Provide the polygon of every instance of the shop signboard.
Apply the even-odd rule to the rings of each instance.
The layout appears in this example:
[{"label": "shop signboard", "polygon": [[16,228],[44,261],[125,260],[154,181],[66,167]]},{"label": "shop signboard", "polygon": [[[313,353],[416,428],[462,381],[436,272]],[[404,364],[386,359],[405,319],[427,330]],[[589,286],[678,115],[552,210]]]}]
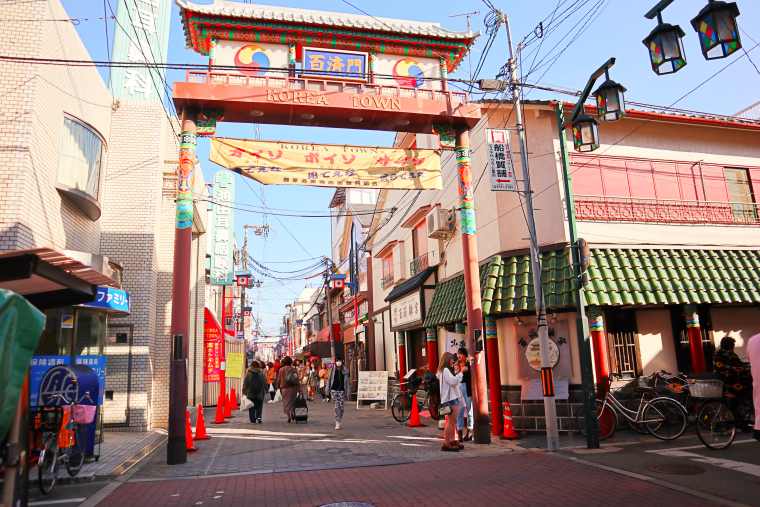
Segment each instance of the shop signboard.
[{"label": "shop signboard", "polygon": [[487,129],[486,132],[491,180],[491,191],[516,191],[517,187],[516,178],[512,158],[509,137],[509,131],[501,129]]},{"label": "shop signboard", "polygon": [[95,298],[93,301],[79,305],[83,307],[103,309],[103,310],[121,313],[130,313],[130,304],[129,293],[124,290],[106,286],[98,286]]},{"label": "shop signboard", "polygon": [[426,189],[442,189],[442,182],[439,152],[431,149],[405,149],[362,146],[277,142],[224,138],[212,138],[210,160],[225,168],[234,170],[263,184],[278,184],[353,188]]},{"label": "shop signboard", "polygon": [[234,216],[232,207],[234,199],[234,185],[233,174],[229,171],[219,171],[214,175],[213,200],[213,220],[214,244],[211,254],[211,283],[215,285],[233,285],[234,281],[233,249],[234,245],[233,233],[234,229]]},{"label": "shop signboard", "polygon": [[43,377],[49,368],[59,365],[68,365],[71,358],[67,355],[34,355],[31,360],[29,372],[29,388],[30,406],[34,407],[38,406],[40,389]]},{"label": "shop signboard", "polygon": [[99,396],[97,401],[97,405],[102,405],[104,401],[105,389],[107,360],[105,355],[79,355],[75,357],[75,364],[87,366],[93,370],[97,376],[99,386]]},{"label": "shop signboard", "polygon": [[422,321],[422,306],[420,300],[420,294],[417,290],[411,293],[390,303],[391,321],[391,328],[394,329]]},{"label": "shop signboard", "polygon": [[388,383],[388,371],[358,371],[358,377],[357,400],[357,409],[362,401],[382,401],[387,409]]},{"label": "shop signboard", "polygon": [[208,308],[204,308],[204,368],[203,372],[204,382],[219,382],[223,371],[224,351],[222,333],[221,327]]}]

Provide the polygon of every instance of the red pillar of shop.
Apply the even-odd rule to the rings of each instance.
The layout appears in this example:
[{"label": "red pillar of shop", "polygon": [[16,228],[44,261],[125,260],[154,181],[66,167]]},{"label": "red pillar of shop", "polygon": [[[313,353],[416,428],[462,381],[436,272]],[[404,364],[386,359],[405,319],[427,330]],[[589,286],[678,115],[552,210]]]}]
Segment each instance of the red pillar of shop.
[{"label": "red pillar of shop", "polygon": [[431,373],[436,373],[438,368],[438,345],[436,332],[437,328],[426,328],[426,353],[428,357],[428,368]]},{"label": "red pillar of shop", "polygon": [[687,331],[687,335],[689,342],[691,365],[691,374],[698,374],[706,372],[705,359],[702,340],[702,336],[698,314],[694,305],[686,305],[685,308]]},{"label": "red pillar of shop", "polygon": [[492,318],[486,316],[485,323],[485,333],[487,368],[488,377],[491,425],[491,433],[494,435],[500,435],[502,431],[502,401],[499,354],[496,321]]},{"label": "red pillar of shop", "polygon": [[457,160],[459,201],[463,257],[467,331],[465,342],[470,354],[475,360],[471,371],[473,402],[474,430],[474,439],[476,443],[486,444],[491,442],[489,429],[490,421],[488,408],[485,366],[483,359],[482,328],[482,307],[479,265],[477,247],[475,213],[470,160],[470,149],[469,130],[457,131],[455,152]]},{"label": "red pillar of shop", "polygon": [[169,380],[169,412],[167,450],[167,464],[172,465],[185,463],[187,459],[185,435],[185,412],[187,404],[187,382],[186,359],[188,355],[190,304],[191,247],[192,240],[193,208],[192,192],[196,157],[196,129],[195,114],[188,111],[183,111],[181,128],[177,177],[176,212],[172,294],[170,359]]},{"label": "red pillar of shop", "polygon": [[[399,381],[402,382],[407,372],[406,367],[406,332],[402,331],[397,333],[397,345],[399,377]],[[402,386],[402,391],[406,388]]]},{"label": "red pillar of shop", "polygon": [[597,399],[603,399],[606,394],[609,387],[609,363],[607,355],[606,339],[603,316],[600,314],[592,315],[593,311],[589,308],[590,330],[593,353],[595,374],[597,386]]}]

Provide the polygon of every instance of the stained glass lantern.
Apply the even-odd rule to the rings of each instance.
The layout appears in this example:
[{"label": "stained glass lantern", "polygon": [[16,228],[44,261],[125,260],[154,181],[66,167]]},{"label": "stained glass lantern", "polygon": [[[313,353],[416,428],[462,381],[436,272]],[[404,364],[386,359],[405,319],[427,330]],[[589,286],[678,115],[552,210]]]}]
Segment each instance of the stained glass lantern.
[{"label": "stained glass lantern", "polygon": [[684,67],[686,63],[682,39],[686,35],[679,26],[660,22],[643,41],[643,43],[649,51],[651,64],[652,68],[657,75],[664,75],[674,73]]},{"label": "stained glass lantern", "polygon": [[690,23],[699,35],[702,52],[706,60],[725,58],[742,47],[736,21],[740,13],[736,2],[710,1]]},{"label": "stained glass lantern", "polygon": [[598,125],[596,119],[584,113],[582,113],[573,120],[572,125],[573,141],[575,150],[581,152],[590,152],[596,150],[599,146],[599,138]]},{"label": "stained glass lantern", "polygon": [[600,85],[594,93],[596,100],[598,114],[601,119],[605,121],[614,121],[623,117],[625,113],[625,108],[624,93],[627,89],[615,81],[608,79],[601,85]]}]

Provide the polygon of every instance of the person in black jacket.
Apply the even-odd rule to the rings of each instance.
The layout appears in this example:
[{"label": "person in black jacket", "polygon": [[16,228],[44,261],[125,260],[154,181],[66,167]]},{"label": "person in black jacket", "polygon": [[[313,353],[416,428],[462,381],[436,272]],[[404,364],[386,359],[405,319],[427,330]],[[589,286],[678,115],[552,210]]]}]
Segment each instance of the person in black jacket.
[{"label": "person in black jacket", "polygon": [[246,373],[243,386],[243,393],[253,404],[249,409],[249,418],[251,423],[262,424],[262,418],[263,404],[266,391],[266,379],[262,371],[262,365],[257,361],[253,361]]}]

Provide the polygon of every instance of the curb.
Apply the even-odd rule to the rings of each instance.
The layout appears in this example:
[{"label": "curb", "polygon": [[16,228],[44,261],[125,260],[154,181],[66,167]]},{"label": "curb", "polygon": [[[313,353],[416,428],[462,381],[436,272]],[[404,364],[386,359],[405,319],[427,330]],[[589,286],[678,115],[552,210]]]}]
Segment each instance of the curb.
[{"label": "curb", "polygon": [[159,438],[154,442],[146,445],[135,453],[128,457],[113,469],[111,473],[99,476],[99,478],[112,479],[123,475],[153,453],[156,449],[164,444],[168,438],[167,435],[161,434],[161,438]]}]

